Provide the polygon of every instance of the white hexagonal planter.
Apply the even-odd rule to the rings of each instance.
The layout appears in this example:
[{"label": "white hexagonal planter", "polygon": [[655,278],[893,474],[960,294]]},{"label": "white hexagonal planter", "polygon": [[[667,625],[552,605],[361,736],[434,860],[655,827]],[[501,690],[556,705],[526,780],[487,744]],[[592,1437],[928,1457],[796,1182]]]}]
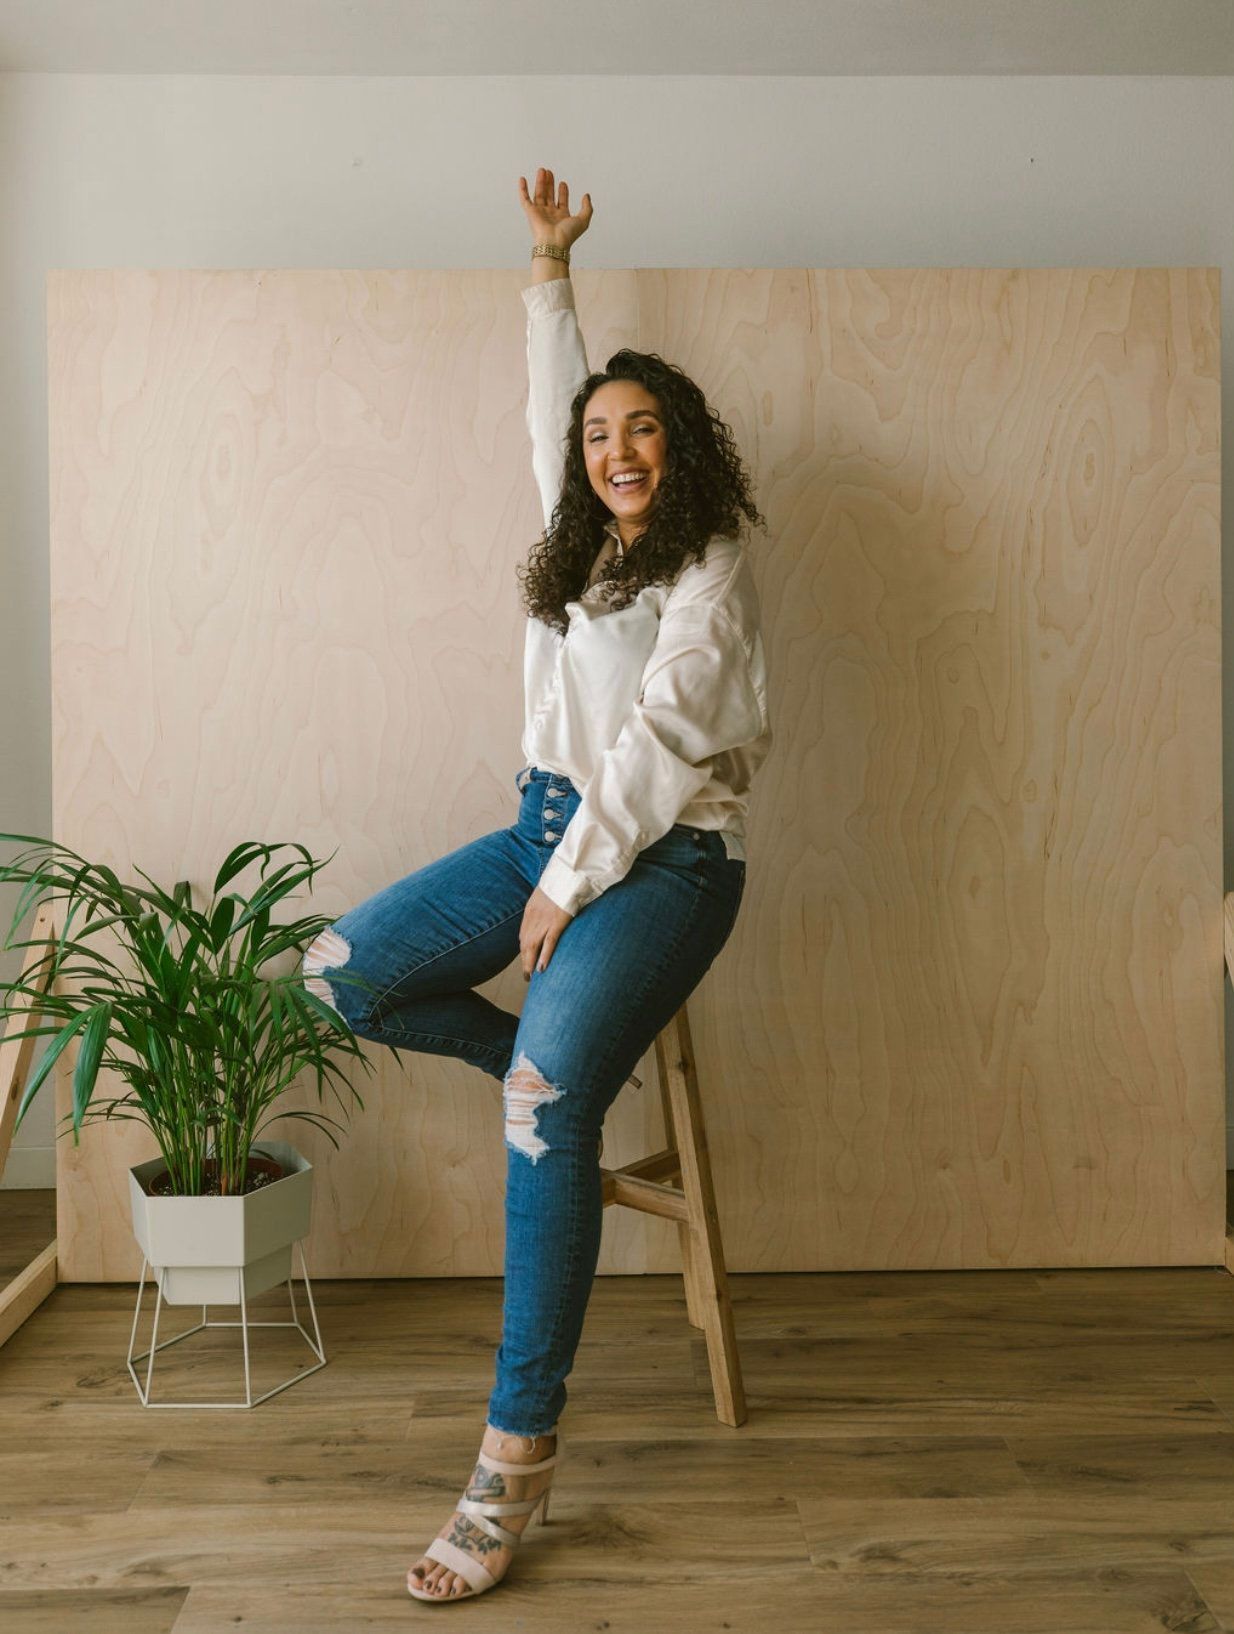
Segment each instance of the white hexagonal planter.
[{"label": "white hexagonal planter", "polygon": [[[150,1346],[138,1356],[134,1354],[147,1266],[143,1266],[129,1346],[128,1367],[145,1407],[252,1407],[326,1364],[302,1247],[311,1219],[312,1165],[285,1141],[263,1140],[253,1155],[271,1157],[287,1171],[281,1179],[241,1196],[149,1196],[143,1184],[165,1166],[161,1156],[129,1168],[133,1228],[158,1288]],[[243,1338],[244,1399],[227,1401],[151,1401],[155,1353],[207,1327],[240,1327]],[[316,1362],[254,1398],[250,1362],[250,1329],[295,1326],[316,1356]],[[282,1282],[287,1282],[292,1314],[291,1321],[252,1321],[248,1315],[247,1301]],[[170,1339],[157,1341],[161,1304],[202,1306],[202,1321]],[[309,1334],[299,1319],[291,1276],[292,1249],[300,1247],[300,1272],[315,1333]],[[240,1320],[206,1319],[207,1307],[220,1304],[240,1306]],[[146,1361],[144,1385],[133,1363]]]},{"label": "white hexagonal planter", "polygon": [[165,1166],[161,1156],[131,1167],[129,1177],[134,1232],[160,1286],[163,1302],[174,1305],[240,1304],[241,1296],[253,1297],[290,1278],[292,1245],[308,1233],[311,1218],[312,1164],[285,1141],[263,1141],[253,1155],[268,1155],[290,1172],[269,1185],[239,1196],[149,1196],[142,1185]]}]

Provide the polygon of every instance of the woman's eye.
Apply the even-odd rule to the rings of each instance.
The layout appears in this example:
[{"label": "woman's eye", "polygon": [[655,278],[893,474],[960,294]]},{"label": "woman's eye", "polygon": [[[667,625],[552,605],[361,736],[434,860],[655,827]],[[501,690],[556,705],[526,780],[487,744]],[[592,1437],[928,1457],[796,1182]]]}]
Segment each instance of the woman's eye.
[{"label": "woman's eye", "polygon": [[[642,425],[631,428],[635,431],[642,430],[654,431],[654,426],[646,423]],[[595,443],[603,439],[604,434],[597,434],[587,439],[591,443]]]}]

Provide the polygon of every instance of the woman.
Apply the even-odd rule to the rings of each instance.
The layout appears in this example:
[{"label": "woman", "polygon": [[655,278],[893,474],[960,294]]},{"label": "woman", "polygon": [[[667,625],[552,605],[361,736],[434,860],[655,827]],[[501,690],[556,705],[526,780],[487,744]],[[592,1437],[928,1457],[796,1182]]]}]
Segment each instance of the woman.
[{"label": "woman", "polygon": [[[316,940],[303,962],[308,987],[344,1014],[357,1034],[395,1047],[461,1057],[502,1082],[507,1166],[503,1325],[480,1454],[462,1501],[406,1577],[410,1593],[421,1599],[466,1599],[501,1580],[532,1511],[546,1515],[561,1411],[597,1262],[603,1216],[599,1154],[603,1117],[641,1056],[695,987],[728,938],[744,891],[747,790],[771,743],[757,596],[737,531],[741,514],[762,524],[729,433],[690,378],[655,354],[617,351],[602,374],[589,374],[569,278],[569,249],[592,221],[590,198],[572,215],[566,185],[539,169],[534,197],[518,182],[533,240],[531,285],[522,292],[528,315],[529,424],[546,531],[519,572],[526,607],[525,710],[518,822],[466,844],[358,905]],[[528,990],[518,1017],[473,991],[519,955]]]}]

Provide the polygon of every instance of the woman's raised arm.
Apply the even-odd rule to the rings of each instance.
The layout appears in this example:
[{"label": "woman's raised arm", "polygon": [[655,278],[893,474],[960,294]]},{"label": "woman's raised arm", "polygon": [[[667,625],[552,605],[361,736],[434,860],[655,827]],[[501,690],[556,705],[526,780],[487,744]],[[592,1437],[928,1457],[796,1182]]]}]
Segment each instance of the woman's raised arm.
[{"label": "woman's raised arm", "polygon": [[[532,443],[532,462],[547,529],[562,489],[572,399],[589,372],[582,335],[577,322],[567,261],[549,255],[533,256],[531,282],[522,292],[527,314],[528,397],[526,419]],[[560,183],[560,203],[554,203],[553,172],[541,168],[537,173],[535,199],[529,198],[524,177],[519,178],[520,189],[534,244],[549,243],[566,252],[586,228],[592,215],[589,196],[584,194],[584,208],[577,216],[569,213],[567,184]]]}]

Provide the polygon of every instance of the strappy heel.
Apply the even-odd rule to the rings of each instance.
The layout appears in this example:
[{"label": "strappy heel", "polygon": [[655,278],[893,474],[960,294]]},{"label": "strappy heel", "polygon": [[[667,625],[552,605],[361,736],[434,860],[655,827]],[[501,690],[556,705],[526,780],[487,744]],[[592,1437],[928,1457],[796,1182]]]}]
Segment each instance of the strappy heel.
[{"label": "strappy heel", "polygon": [[[467,1516],[473,1526],[512,1551],[521,1542],[523,1534],[504,1528],[495,1517],[529,1514],[528,1527],[538,1518],[542,1524],[548,1520],[552,1481],[533,1499],[476,1501],[464,1495],[456,1505],[457,1511]],[[443,1538],[435,1538],[423,1553],[465,1579],[468,1587],[463,1593],[438,1594],[428,1587],[413,1587],[408,1573],[408,1593],[417,1599],[445,1603],[472,1598],[497,1586],[506,1576],[494,1577],[474,1555]],[[553,1454],[534,1463],[514,1463],[496,1460],[482,1451],[476,1461],[485,1471],[505,1475],[530,1475],[557,1465],[561,1457],[562,1443],[560,1433],[555,1428],[543,1434],[556,1434],[557,1440]]]}]

